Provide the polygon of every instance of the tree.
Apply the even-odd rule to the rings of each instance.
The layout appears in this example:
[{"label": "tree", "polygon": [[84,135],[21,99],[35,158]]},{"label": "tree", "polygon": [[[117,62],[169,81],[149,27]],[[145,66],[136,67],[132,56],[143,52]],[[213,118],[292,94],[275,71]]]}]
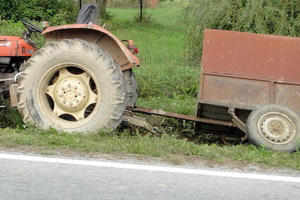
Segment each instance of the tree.
[{"label": "tree", "polygon": [[139,0],[139,12],[137,16],[135,16],[135,20],[138,22],[149,23],[153,22],[152,15],[148,13],[144,10],[144,7],[150,6],[146,3],[150,3],[144,0]]},{"label": "tree", "polygon": [[17,6],[18,2],[14,0],[9,0],[11,1],[0,1],[0,19],[10,19],[14,17],[15,9]]}]

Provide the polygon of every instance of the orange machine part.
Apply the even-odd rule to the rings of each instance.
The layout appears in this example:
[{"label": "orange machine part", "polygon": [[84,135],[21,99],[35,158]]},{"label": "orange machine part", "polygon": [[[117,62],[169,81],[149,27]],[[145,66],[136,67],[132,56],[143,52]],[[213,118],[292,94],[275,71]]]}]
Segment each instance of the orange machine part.
[{"label": "orange machine part", "polygon": [[62,39],[78,38],[90,42],[94,43],[98,45],[103,49],[111,54],[114,60],[121,66],[123,71],[134,66],[139,66],[140,62],[138,58],[134,55],[130,51],[119,39],[107,30],[97,25],[93,24],[70,24],[68,25],[58,26],[54,27],[50,27],[44,30],[42,33],[46,38],[46,43]]},{"label": "orange machine part", "polygon": [[28,41],[23,38],[15,36],[0,36],[0,56],[3,57],[30,57],[36,50],[35,48],[28,43]]}]

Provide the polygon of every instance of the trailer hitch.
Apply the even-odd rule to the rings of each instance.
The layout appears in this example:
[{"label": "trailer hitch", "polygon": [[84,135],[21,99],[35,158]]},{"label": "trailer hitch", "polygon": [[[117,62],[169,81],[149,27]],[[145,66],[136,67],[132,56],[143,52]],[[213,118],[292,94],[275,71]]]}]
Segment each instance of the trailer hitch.
[{"label": "trailer hitch", "polygon": [[133,112],[129,110],[126,110],[123,117],[123,121],[124,121],[132,125],[143,128],[147,130],[155,135],[159,135],[158,134],[149,123],[147,123],[145,119],[139,117],[133,114]]}]

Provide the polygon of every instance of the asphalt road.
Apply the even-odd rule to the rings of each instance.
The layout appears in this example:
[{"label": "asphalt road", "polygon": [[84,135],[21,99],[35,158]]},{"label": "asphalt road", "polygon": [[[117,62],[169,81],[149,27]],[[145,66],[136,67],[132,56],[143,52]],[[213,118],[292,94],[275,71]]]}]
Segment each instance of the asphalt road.
[{"label": "asphalt road", "polygon": [[300,200],[300,176],[294,175],[241,173],[215,170],[182,168],[171,166],[147,165],[131,164],[79,159],[42,157],[7,154],[0,153],[0,199],[9,200],[15,200],[22,199],[26,200],[47,199],[70,199],[74,200],[79,199],[106,199],[135,200],[153,199],[157,200],[174,199],[182,200],[217,199],[253,199],[257,200],[262,199],[291,199]]}]

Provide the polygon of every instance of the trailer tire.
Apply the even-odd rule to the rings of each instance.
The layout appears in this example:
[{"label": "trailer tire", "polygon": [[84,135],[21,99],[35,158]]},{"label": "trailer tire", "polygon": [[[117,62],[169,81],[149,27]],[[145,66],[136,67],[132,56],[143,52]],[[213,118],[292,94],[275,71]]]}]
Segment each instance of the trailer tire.
[{"label": "trailer tire", "polygon": [[252,111],[247,120],[246,127],[248,137],[250,142],[255,145],[263,147],[268,150],[282,151],[289,152],[293,152],[300,149],[300,122],[298,113],[285,106],[276,104],[268,104],[258,107],[256,110]]},{"label": "trailer tire", "polygon": [[124,71],[123,70],[123,74],[126,84],[126,92],[127,92],[126,96],[126,100],[127,106],[132,107],[134,107],[135,104],[138,96],[137,89],[138,91],[138,87],[136,78],[132,69],[128,69]]},{"label": "trailer tire", "polygon": [[99,129],[112,130],[116,128],[122,121],[122,115],[126,107],[126,88],[125,81],[120,68],[113,60],[109,53],[106,52],[94,44],[78,39],[67,39],[51,43],[45,46],[38,51],[29,59],[21,70],[18,89],[19,99],[18,109],[23,117],[23,121],[44,129],[48,129],[49,127],[68,132],[79,132],[84,134],[95,133],[99,132]]}]

